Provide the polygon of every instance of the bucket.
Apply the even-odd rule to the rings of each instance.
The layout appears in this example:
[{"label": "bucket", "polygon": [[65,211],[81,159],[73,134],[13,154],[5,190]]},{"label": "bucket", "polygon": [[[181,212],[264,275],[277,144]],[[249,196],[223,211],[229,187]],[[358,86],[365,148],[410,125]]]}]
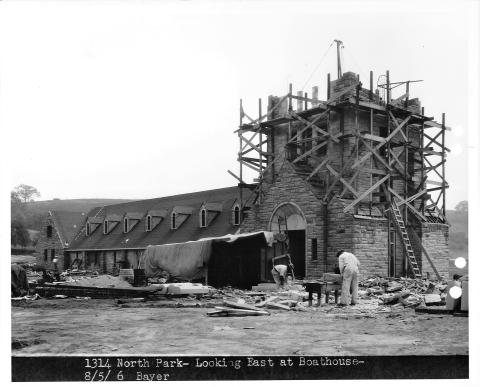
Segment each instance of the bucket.
[{"label": "bucket", "polygon": [[134,281],[133,286],[136,287],[142,287],[147,285],[147,281],[144,269],[134,269]]}]

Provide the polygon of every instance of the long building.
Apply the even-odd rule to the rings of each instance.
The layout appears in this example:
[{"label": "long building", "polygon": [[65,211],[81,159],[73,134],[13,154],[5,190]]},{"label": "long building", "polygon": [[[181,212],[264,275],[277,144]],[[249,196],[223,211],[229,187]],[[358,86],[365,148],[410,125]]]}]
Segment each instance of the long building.
[{"label": "long building", "polygon": [[[238,179],[238,186],[95,208],[83,216],[70,216],[77,230],[74,236],[65,237],[53,212],[46,221],[38,249],[38,259],[51,268],[52,256],[58,256],[61,269],[75,266],[109,273],[124,267],[137,267],[140,256],[147,246],[192,241],[202,238],[257,231],[273,231],[277,237],[273,246],[247,252],[254,257],[259,280],[268,280],[272,257],[286,252],[290,253],[297,278],[317,278],[324,273],[333,271],[337,261],[335,254],[341,249],[353,252],[361,262],[362,275],[402,276],[446,276],[448,272],[448,225],[445,215],[445,191],[448,187],[444,170],[448,149],[445,145],[445,115],[439,124],[426,114],[418,98],[411,98],[410,81],[391,83],[388,71],[384,83],[373,87],[373,73],[370,74],[370,88],[363,88],[357,74],[346,72],[333,81],[327,78],[327,100],[318,100],[318,87],[313,88],[311,97],[301,91],[294,95],[291,85],[287,94],[281,97],[269,96],[266,114],[262,114],[260,101],[258,118],[248,115],[241,106],[241,122],[237,131],[240,141],[238,174],[229,172]],[[252,184],[243,180],[243,171],[247,167],[259,174]],[[393,88],[405,87],[405,93],[393,99]],[[58,247],[52,247],[52,239],[58,239]]]}]

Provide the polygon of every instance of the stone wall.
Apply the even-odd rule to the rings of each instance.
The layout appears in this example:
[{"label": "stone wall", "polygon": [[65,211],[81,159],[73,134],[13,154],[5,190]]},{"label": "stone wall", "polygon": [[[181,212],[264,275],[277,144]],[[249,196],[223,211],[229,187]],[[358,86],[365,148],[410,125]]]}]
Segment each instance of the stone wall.
[{"label": "stone wall", "polygon": [[353,245],[353,252],[361,263],[360,272],[361,277],[366,277],[374,275],[384,276],[388,276],[388,221],[385,219],[364,219],[354,218],[352,227]]},{"label": "stone wall", "polygon": [[[45,267],[46,270],[54,270],[53,258],[58,258],[58,269],[63,272],[64,268],[64,252],[61,240],[57,231],[52,217],[49,213],[45,219],[40,230],[39,239],[36,248],[36,253],[35,253],[37,265],[41,267]],[[47,236],[47,227],[51,226],[52,230],[51,237]],[[46,257],[44,256],[46,251]]]},{"label": "stone wall", "polygon": [[[448,278],[449,264],[449,253],[448,244],[449,226],[445,224],[429,223],[424,223],[422,226],[422,244],[427,251],[437,270],[444,279]],[[423,274],[430,273],[431,277],[435,279],[435,275],[424,253],[422,257]]]},{"label": "stone wall", "polygon": [[[305,217],[306,223],[306,277],[312,278],[320,276],[324,269],[325,259],[323,252],[323,210],[321,202],[315,197],[309,184],[302,179],[294,170],[288,162],[284,162],[279,171],[275,182],[271,184],[264,184],[265,195],[261,203],[253,206],[246,216],[241,226],[241,232],[249,232],[263,230],[269,230],[269,223],[272,215],[277,206],[286,203],[292,203],[298,206]],[[312,261],[311,241],[312,237],[317,239],[317,259]]]}]

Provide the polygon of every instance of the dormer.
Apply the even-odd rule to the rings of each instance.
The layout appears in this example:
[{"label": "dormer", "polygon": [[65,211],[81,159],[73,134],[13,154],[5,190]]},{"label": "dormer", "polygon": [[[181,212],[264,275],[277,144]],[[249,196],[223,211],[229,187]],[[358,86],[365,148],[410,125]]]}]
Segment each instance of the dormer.
[{"label": "dormer", "polygon": [[110,233],[122,220],[122,215],[112,214],[106,216],[103,222],[103,234],[105,235]]},{"label": "dormer", "polygon": [[188,218],[192,213],[193,212],[193,208],[192,207],[182,206],[176,206],[172,209],[171,216],[171,229],[174,230],[178,229]]},{"label": "dormer", "polygon": [[86,233],[86,236],[88,236],[95,232],[96,229],[103,223],[103,219],[99,217],[88,217],[87,220],[85,229]]},{"label": "dormer", "polygon": [[156,210],[152,210],[148,211],[146,218],[146,231],[148,232],[153,230],[158,224],[162,222],[162,220],[166,218],[167,216],[168,211],[165,209],[154,209]]},{"label": "dormer", "polygon": [[238,202],[235,202],[233,206],[232,205],[231,221],[234,226],[236,226],[240,225],[241,221],[241,211],[240,206]]},{"label": "dormer", "polygon": [[138,212],[129,212],[124,215],[123,222],[123,232],[126,233],[130,232],[140,221],[143,217],[143,214]]},{"label": "dormer", "polygon": [[199,224],[200,228],[204,228],[208,227],[211,223],[222,211],[223,207],[221,203],[204,203],[201,207],[199,213]]}]

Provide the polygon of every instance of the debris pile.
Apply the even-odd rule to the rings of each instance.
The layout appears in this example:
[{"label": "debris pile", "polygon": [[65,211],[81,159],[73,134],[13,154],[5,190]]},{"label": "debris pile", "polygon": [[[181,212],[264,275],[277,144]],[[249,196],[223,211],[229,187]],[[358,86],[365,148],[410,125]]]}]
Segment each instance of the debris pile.
[{"label": "debris pile", "polygon": [[76,277],[68,276],[65,278],[65,282],[69,285],[80,286],[86,286],[106,288],[129,288],[133,286],[130,283],[122,278],[109,275],[101,275],[97,276],[89,276],[91,277],[83,276],[74,276]]},{"label": "debris pile", "polygon": [[403,277],[391,279],[376,276],[366,279],[359,283],[359,298],[370,299],[375,298],[385,305],[401,305],[413,308],[420,306],[445,305],[447,285],[446,281],[433,281],[426,279],[416,279]]}]

